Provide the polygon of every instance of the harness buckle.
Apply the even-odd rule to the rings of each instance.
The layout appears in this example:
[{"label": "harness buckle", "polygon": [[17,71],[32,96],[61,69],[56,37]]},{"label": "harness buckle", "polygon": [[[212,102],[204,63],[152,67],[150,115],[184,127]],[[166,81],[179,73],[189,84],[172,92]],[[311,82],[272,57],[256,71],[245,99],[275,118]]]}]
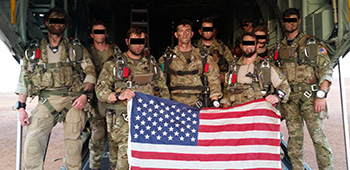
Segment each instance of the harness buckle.
[{"label": "harness buckle", "polygon": [[203,106],[203,102],[202,102],[198,100],[195,104],[196,107],[198,108],[202,108]]},{"label": "harness buckle", "polygon": [[127,114],[123,113],[122,116],[124,120],[128,122],[129,120],[129,118]]},{"label": "harness buckle", "polygon": [[126,84],[127,84],[127,88],[130,88],[128,89],[132,88],[132,82],[131,81],[127,81]]},{"label": "harness buckle", "polygon": [[312,95],[313,94],[309,91],[305,91],[303,94],[305,97],[310,98]]},{"label": "harness buckle", "polygon": [[46,97],[40,96],[40,103],[42,104],[46,103],[47,99]]},{"label": "harness buckle", "polygon": [[261,68],[270,68],[270,65],[268,61],[267,60],[263,60],[261,64]]},{"label": "harness buckle", "polygon": [[318,89],[317,90],[317,86],[318,85],[315,84],[311,85],[311,91],[317,91]]}]

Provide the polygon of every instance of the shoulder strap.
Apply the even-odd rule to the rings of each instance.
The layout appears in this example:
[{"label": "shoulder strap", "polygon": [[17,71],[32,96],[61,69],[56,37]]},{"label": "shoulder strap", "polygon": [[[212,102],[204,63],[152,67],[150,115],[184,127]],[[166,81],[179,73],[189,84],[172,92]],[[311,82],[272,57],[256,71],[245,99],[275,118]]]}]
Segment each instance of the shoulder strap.
[{"label": "shoulder strap", "polygon": [[156,81],[159,80],[160,76],[159,71],[160,73],[160,70],[158,66],[157,67],[157,63],[155,59],[152,55],[150,55],[146,56],[146,57],[150,66],[151,69],[152,67],[153,73],[153,77]]},{"label": "shoulder strap", "polygon": [[202,48],[200,48],[200,56],[202,61],[203,73],[207,72],[208,70],[208,66],[207,62],[208,52],[206,49]]},{"label": "shoulder strap", "polygon": [[267,92],[271,92],[271,83],[272,85],[271,78],[271,67],[269,58],[266,58],[257,63],[259,64],[258,65],[254,67],[257,67],[258,73],[259,83],[261,87],[262,92],[265,96],[265,94],[270,94]]},{"label": "shoulder strap", "polygon": [[305,55],[306,59],[305,57],[306,62],[310,64],[311,65],[315,65],[316,63],[317,56],[318,50],[318,46],[316,37],[312,36],[307,36],[305,43],[305,46],[308,48],[305,48]]}]

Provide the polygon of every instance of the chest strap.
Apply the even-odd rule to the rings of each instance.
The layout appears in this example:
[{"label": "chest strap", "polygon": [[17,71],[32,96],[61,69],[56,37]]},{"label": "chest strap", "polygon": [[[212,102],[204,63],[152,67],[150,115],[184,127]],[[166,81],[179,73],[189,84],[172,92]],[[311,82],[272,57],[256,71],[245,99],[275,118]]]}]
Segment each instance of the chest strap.
[{"label": "chest strap", "polygon": [[183,76],[186,75],[194,75],[198,74],[198,70],[188,71],[176,71],[169,69],[168,73],[170,74]]},{"label": "chest strap", "polygon": [[171,91],[176,90],[198,90],[203,91],[207,89],[203,86],[176,86],[174,87],[169,87],[170,92]]}]

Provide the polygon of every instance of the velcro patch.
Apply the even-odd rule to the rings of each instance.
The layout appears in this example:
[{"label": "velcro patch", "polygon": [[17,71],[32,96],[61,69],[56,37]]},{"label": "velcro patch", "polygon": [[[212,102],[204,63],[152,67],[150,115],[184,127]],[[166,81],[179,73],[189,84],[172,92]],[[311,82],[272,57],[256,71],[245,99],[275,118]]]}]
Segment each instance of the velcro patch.
[{"label": "velcro patch", "polygon": [[320,50],[321,53],[323,54],[327,54],[327,51],[323,46]]}]

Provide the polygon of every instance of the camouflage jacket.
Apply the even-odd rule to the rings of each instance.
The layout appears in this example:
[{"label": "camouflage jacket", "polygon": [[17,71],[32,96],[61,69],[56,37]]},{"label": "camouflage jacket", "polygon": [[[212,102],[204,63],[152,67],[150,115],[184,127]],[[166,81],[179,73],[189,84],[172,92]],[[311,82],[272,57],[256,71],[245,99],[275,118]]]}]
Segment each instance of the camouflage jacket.
[{"label": "camouflage jacket", "polygon": [[[217,96],[220,98],[222,97],[222,93],[219,78],[219,72],[218,65],[216,64],[211,56],[207,57],[208,70],[205,74],[203,69],[202,60],[200,54],[200,49],[192,46],[191,61],[192,62],[188,63],[181,51],[180,52],[177,46],[172,50],[175,56],[172,59],[172,61],[169,67],[171,70],[178,71],[193,71],[198,70],[198,74],[186,75],[177,75],[171,74],[169,75],[170,79],[169,88],[179,86],[203,86],[201,78],[203,74],[207,76],[209,85],[210,93],[209,97]],[[171,90],[171,98],[176,101],[184,103],[190,105],[194,102],[187,102],[191,99],[180,101],[174,98],[173,94],[200,94],[203,92],[199,90],[181,90]],[[159,64],[165,63],[166,54],[164,54],[159,60]]]},{"label": "camouflage jacket", "polygon": [[[203,48],[207,49],[214,60],[218,65],[220,69],[220,72],[224,73],[228,71],[226,70],[229,68],[222,68],[224,67],[228,67],[228,64],[233,63],[231,62],[235,59],[234,58],[230,50],[221,40],[213,39],[213,41],[209,48],[207,46],[203,44],[202,39],[199,39],[197,44],[196,45],[197,48]],[[223,55],[227,62],[221,62],[220,60]]]},{"label": "camouflage jacket", "polygon": [[[123,54],[127,61],[127,66],[129,70],[129,74],[126,80],[119,80],[115,74],[116,70],[119,70],[116,67],[116,60],[115,58],[106,62],[104,65],[98,78],[97,84],[95,87],[96,94],[98,99],[103,102],[111,103],[110,99],[110,95],[114,92],[122,92],[128,88],[133,91],[151,95],[155,95],[155,87],[159,87],[159,96],[168,99],[170,99],[169,91],[166,85],[166,80],[163,73],[160,69],[158,65],[156,65],[158,71],[157,75],[152,67],[151,69],[151,64],[149,58],[151,56],[142,56],[138,63],[136,65],[131,58],[127,56],[126,52]],[[136,84],[136,77],[140,75],[147,75],[145,74],[153,76],[153,80],[145,82],[144,84]],[[116,104],[126,106],[127,102],[125,101],[121,101]],[[130,87],[127,82],[128,81],[130,82]]]},{"label": "camouflage jacket", "polygon": [[[79,46],[81,55],[78,55],[79,52],[75,50],[73,46],[67,38],[63,38],[58,47],[58,51],[54,54],[50,48],[46,38],[45,38],[40,41],[38,49],[36,51],[41,54],[34,58],[35,53],[32,53],[33,55],[23,57],[21,68],[21,71],[17,87],[14,92],[29,96],[34,96],[39,95],[41,90],[52,90],[66,88],[70,91],[77,92],[82,90],[82,83],[96,83],[96,77],[95,68],[91,60],[87,49],[80,45]],[[27,55],[28,49],[26,53]]]},{"label": "camouflage jacket", "polygon": [[[249,65],[242,65],[243,58],[240,58],[237,62],[230,65],[230,70],[226,79],[225,83],[224,96],[221,103],[231,106],[250,101],[260,98],[269,94],[274,94],[279,90],[283,92],[282,102],[287,102],[291,90],[289,85],[285,77],[278,68],[271,63],[267,57],[264,61],[261,57],[257,57],[254,62]],[[270,84],[269,91],[263,92],[263,87]],[[234,82],[228,79],[233,76],[229,74],[236,74]],[[264,68],[268,68],[269,73],[265,73],[264,73],[262,65],[265,64]],[[236,73],[230,72],[232,68],[237,69]],[[254,76],[246,76],[250,73],[255,74]],[[264,80],[264,77],[269,77],[269,80]],[[272,89],[276,87],[276,90]],[[265,76],[264,74],[269,74]]]},{"label": "camouflage jacket", "polygon": [[317,45],[314,53],[316,57],[312,58],[312,52],[310,51],[311,47],[307,45],[307,38],[304,34],[300,33],[298,37],[293,41],[291,45],[288,45],[286,37],[280,42],[279,55],[279,59],[281,63],[281,71],[283,72],[292,88],[294,92],[293,87],[296,85],[304,86],[305,85],[315,84],[318,86],[325,80],[332,82],[332,78],[333,72],[332,65],[329,57],[327,51],[321,43],[317,41],[316,44]]},{"label": "camouflage jacket", "polygon": [[[102,69],[103,64],[108,60],[109,60],[111,56],[115,55],[115,51],[114,50],[111,46],[107,44],[108,48],[102,51],[101,51],[95,48],[96,47],[92,44],[90,47],[91,51],[91,57],[93,64],[94,64],[97,75],[99,75],[99,74]],[[119,48],[118,46],[117,48]]]}]

